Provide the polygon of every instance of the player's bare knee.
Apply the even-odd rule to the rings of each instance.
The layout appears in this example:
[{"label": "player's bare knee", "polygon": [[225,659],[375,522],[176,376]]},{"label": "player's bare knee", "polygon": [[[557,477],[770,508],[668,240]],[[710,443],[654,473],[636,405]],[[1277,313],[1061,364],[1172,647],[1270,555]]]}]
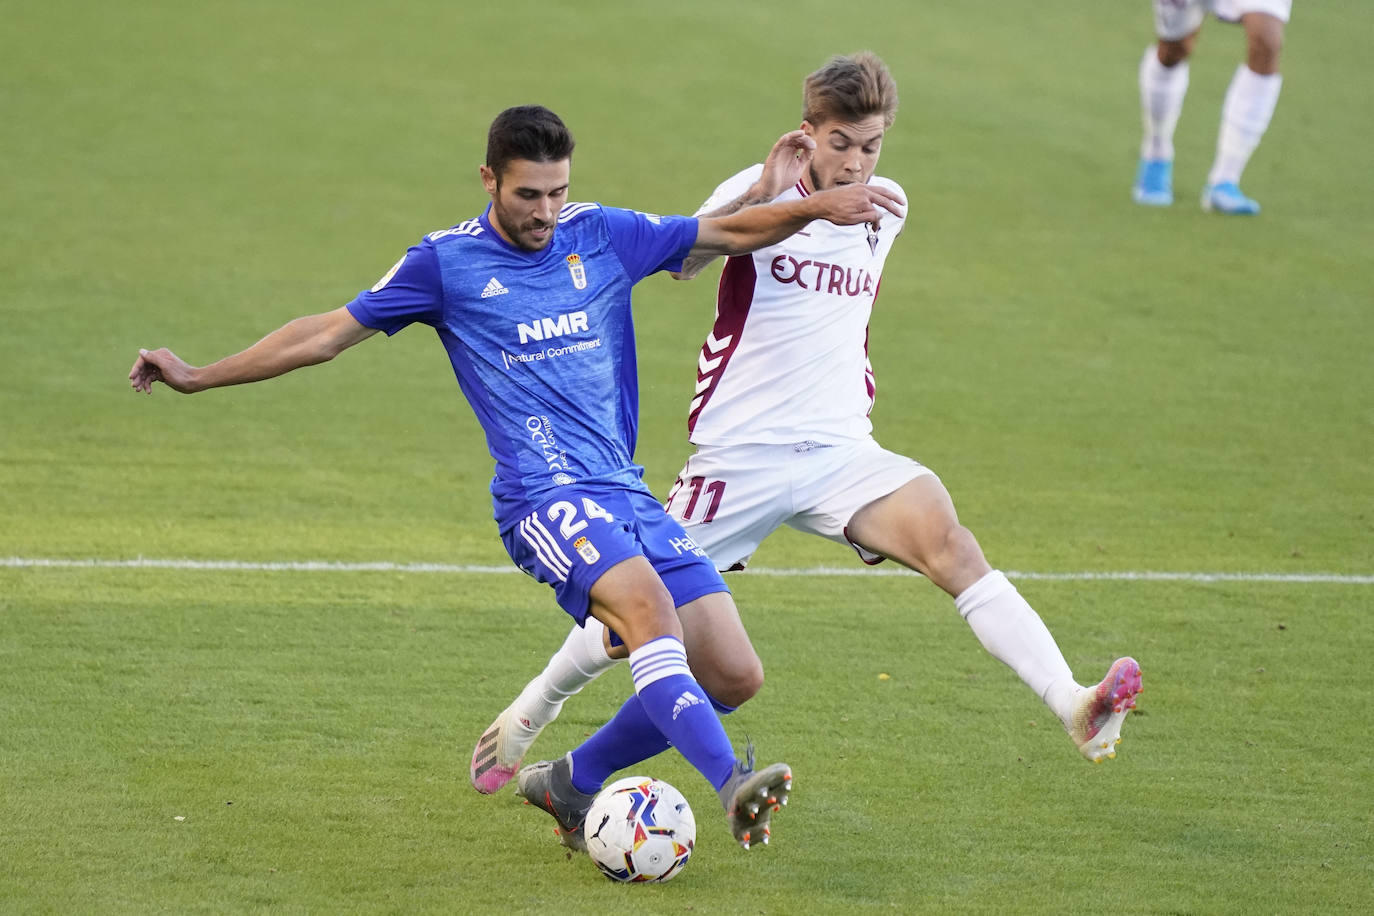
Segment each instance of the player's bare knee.
[{"label": "player's bare knee", "polygon": [[1250,70],[1261,75],[1268,75],[1278,72],[1283,40],[1282,29],[1274,31],[1264,30],[1257,33],[1252,33],[1248,44],[1247,65]]},{"label": "player's bare knee", "polygon": [[1269,75],[1278,72],[1279,59],[1283,44],[1285,27],[1282,20],[1270,14],[1254,12],[1242,16],[1247,42],[1247,65],[1251,71],[1261,75]]},{"label": "player's bare knee", "polygon": [[1159,40],[1157,48],[1157,58],[1164,67],[1171,68],[1187,60],[1191,53],[1195,40],[1195,35],[1179,40]]},{"label": "player's bare knee", "polygon": [[734,661],[731,665],[716,670],[708,683],[703,682],[703,687],[719,702],[730,707],[738,707],[756,695],[763,685],[764,674],[761,662],[756,655],[750,653],[749,658]]},{"label": "player's bare knee", "polygon": [[626,646],[632,649],[663,635],[673,635],[681,638],[681,628],[670,601],[659,600],[658,596],[647,593],[621,597],[612,607],[603,606],[599,618],[621,636]]},{"label": "player's bare knee", "polygon": [[950,528],[946,534],[943,550],[939,553],[938,566],[934,563],[928,575],[932,581],[951,595],[957,595],[988,572],[990,568],[976,538],[970,530],[957,524]]}]

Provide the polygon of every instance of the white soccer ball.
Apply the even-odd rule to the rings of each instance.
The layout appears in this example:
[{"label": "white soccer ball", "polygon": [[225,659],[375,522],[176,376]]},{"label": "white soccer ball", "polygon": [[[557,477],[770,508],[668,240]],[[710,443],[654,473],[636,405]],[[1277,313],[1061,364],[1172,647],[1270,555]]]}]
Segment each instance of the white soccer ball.
[{"label": "white soccer ball", "polygon": [[678,874],[687,863],[694,847],[696,827],[694,815],[687,801],[677,789],[663,781],[644,776],[632,776],[617,780],[604,788],[593,801],[586,818],[584,835],[588,853],[593,861],[608,878],[622,882],[663,882]]}]

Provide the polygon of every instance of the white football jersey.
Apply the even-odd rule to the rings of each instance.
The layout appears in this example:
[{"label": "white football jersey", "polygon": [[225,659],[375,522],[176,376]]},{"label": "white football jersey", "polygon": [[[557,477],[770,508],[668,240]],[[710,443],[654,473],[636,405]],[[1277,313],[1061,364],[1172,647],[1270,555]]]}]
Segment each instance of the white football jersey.
[{"label": "white football jersey", "polygon": [[[688,418],[689,440],[696,445],[779,444],[811,441],[831,444],[859,439],[871,434],[870,414],[875,397],[875,382],[867,351],[869,321],[886,257],[905,220],[885,212],[876,233],[869,225],[841,227],[819,219],[776,246],[728,259],[720,278],[715,323],[699,354],[697,383]],[[705,214],[740,196],[763,173],[760,163],[723,182],[697,213]],[[780,201],[808,196],[801,182],[775,198]],[[897,183],[874,176],[869,182],[902,194]]]}]

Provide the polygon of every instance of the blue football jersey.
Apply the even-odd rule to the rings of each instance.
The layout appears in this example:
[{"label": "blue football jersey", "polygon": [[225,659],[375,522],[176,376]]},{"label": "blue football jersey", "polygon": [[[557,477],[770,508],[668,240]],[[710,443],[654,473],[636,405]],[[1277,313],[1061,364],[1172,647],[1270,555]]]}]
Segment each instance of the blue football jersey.
[{"label": "blue football jersey", "polygon": [[643,489],[642,468],[634,463],[638,414],[637,367],[630,305],[632,285],[657,270],[677,270],[696,239],[697,220],[685,217],[661,217],[589,203],[570,203],[561,210],[551,242],[539,252],[525,251],[506,242],[490,224],[490,207],[478,218],[432,233],[418,244],[377,284],[347,305],[361,324],[393,334],[415,321],[434,327],[447,351],[460,386],[482,426],[496,467],[492,488],[496,520],[503,531],[563,484],[592,482]]}]

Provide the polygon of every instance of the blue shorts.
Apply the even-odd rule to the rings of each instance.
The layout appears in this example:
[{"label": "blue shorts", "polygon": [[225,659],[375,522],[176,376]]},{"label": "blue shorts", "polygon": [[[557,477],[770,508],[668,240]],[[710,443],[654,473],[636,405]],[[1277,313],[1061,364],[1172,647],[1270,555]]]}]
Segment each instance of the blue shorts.
[{"label": "blue shorts", "polygon": [[631,557],[642,556],[649,560],[678,607],[710,593],[730,591],[711,559],[648,492],[622,488],[572,485],[560,488],[555,495],[502,533],[503,542],[515,565],[534,578],[553,587],[559,605],[581,625],[585,622],[590,605],[589,590],[610,568]]}]

